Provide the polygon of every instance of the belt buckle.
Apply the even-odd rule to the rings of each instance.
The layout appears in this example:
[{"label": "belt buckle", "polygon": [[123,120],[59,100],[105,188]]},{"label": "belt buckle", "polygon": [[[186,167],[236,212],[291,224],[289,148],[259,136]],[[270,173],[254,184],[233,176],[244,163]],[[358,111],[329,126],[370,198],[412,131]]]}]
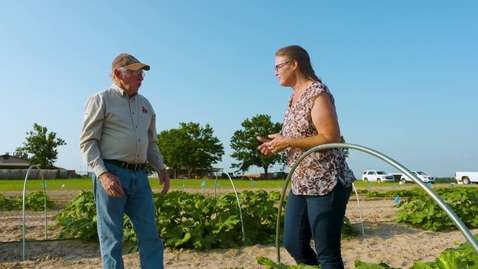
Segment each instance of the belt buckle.
[{"label": "belt buckle", "polygon": [[134,171],[138,170],[139,166],[139,164],[134,164],[134,170],[133,168]]}]

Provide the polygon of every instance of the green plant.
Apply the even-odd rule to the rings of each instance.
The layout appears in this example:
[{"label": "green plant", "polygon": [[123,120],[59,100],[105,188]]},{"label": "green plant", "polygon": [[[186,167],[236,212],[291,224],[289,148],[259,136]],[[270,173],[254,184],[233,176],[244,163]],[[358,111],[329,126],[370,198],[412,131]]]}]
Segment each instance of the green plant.
[{"label": "green plant", "polygon": [[[53,208],[57,204],[50,200],[48,196],[43,193],[43,191],[38,191],[27,194],[25,197],[25,210],[40,211]],[[6,211],[22,209],[23,207],[23,197],[17,197],[11,196],[7,198],[2,194],[0,194],[0,211]]]},{"label": "green plant", "polygon": [[58,222],[50,228],[63,227],[62,231],[58,234],[57,238],[60,239],[79,238],[85,241],[98,239],[96,224],[96,210],[93,193],[90,191],[83,191],[62,210],[51,218]]},{"label": "green plant", "polygon": [[[239,193],[241,208],[240,212],[235,194],[230,192],[217,198],[207,197],[200,193],[188,193],[180,191],[172,191],[165,195],[153,193],[158,230],[164,242],[165,247],[190,249],[207,250],[213,248],[236,248],[243,245],[265,244],[275,242],[277,214],[280,195],[279,191],[266,192],[262,189],[256,192],[246,191]],[[74,238],[79,238],[83,240],[97,240],[96,219],[96,209],[92,192],[83,191],[62,210],[52,218],[58,222],[50,228],[63,227],[57,238],[61,239]],[[129,219],[125,216],[123,225],[124,233],[123,242],[126,246],[124,250],[128,253],[137,251],[137,239]],[[347,218],[345,218],[343,231],[349,236],[357,233]],[[281,227],[283,227],[283,218],[281,218]],[[244,223],[245,237],[242,229]],[[240,221],[242,212],[243,222]]]},{"label": "green plant", "polygon": [[355,238],[358,234],[359,231],[353,226],[349,219],[345,216],[344,217],[343,225],[342,230],[342,234],[340,238],[348,240],[347,239]]},{"label": "green plant", "polygon": [[[478,268],[478,256],[473,248],[469,242],[464,243],[459,246],[460,247],[447,249],[443,252],[432,262],[423,263],[421,262],[414,262],[413,266],[409,269],[450,269],[473,268]],[[477,239],[478,235],[475,235],[475,239]]]},{"label": "green plant", "polygon": [[[422,227],[423,229],[435,231],[447,228],[455,228],[454,222],[450,218],[432,198],[424,194],[410,197],[409,199],[404,199],[395,207],[403,207],[398,212],[396,221],[400,223],[410,223]],[[478,228],[478,189],[474,188],[436,188],[435,191],[450,207],[467,227],[474,228]]]},{"label": "green plant", "polygon": [[378,264],[367,263],[357,260],[355,260],[354,264],[356,269],[383,269],[387,268],[392,269],[401,269],[399,268],[393,268],[382,262]]},{"label": "green plant", "polygon": [[9,211],[13,209],[14,205],[12,203],[11,199],[6,198],[3,194],[0,194],[0,211]]},{"label": "green plant", "polygon": [[56,203],[52,202],[47,195],[45,195],[43,191],[37,191],[29,194],[25,196],[25,209],[28,209],[34,211],[41,211],[46,209],[50,209],[55,206],[56,206]]},{"label": "green plant", "polygon": [[256,258],[258,262],[258,264],[263,265],[264,265],[266,269],[295,269],[293,268],[300,269],[310,269],[321,268],[321,266],[320,265],[316,266],[304,265],[305,264],[293,265],[286,265],[280,262],[275,262],[268,258],[264,257],[261,256]]},{"label": "green plant", "polygon": [[366,197],[369,198],[374,198],[381,197],[379,198],[392,197],[396,197],[397,195],[401,197],[420,197],[424,195],[426,193],[421,189],[416,188],[418,189],[404,190],[390,190],[382,192],[372,191],[370,191],[366,192]]},{"label": "green plant", "polygon": [[165,239],[165,246],[177,248],[190,248],[201,249],[238,247],[245,244],[249,245],[273,241],[274,237],[275,225],[278,210],[274,205],[280,197],[277,191],[269,194],[262,190],[257,192],[245,191],[239,194],[244,225],[247,232],[245,239],[242,233],[242,225],[236,197],[232,192],[216,199],[199,194],[191,194],[177,191],[169,193],[165,196],[154,194],[155,204],[159,211],[157,216],[159,229],[161,237]]}]

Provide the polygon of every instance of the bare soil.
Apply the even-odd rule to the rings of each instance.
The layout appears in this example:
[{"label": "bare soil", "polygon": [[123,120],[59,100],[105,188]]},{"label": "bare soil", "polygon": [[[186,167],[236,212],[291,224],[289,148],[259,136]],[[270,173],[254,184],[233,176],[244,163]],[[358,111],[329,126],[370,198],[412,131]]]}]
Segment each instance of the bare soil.
[{"label": "bare soil", "polygon": [[[342,241],[343,258],[347,268],[355,268],[353,262],[357,259],[365,262],[376,263],[383,262],[393,267],[408,268],[412,266],[414,261],[432,261],[448,248],[453,248],[467,240],[459,230],[436,232],[425,231],[408,225],[399,224],[394,222],[398,209],[394,207],[394,199],[366,199],[362,196],[358,202],[354,193],[350,200],[346,215],[356,228],[360,231],[360,235],[354,239]],[[81,242],[80,240],[54,240],[59,230],[45,230],[45,213],[28,211],[25,215],[25,226],[23,226],[23,214],[21,210],[0,212],[0,269],[7,268],[101,268],[100,252],[98,243]],[[221,249],[204,252],[191,250],[165,250],[165,268],[264,268],[257,263],[256,258],[262,256],[291,265],[296,264],[285,249],[281,248],[278,256],[276,247],[272,245],[257,245],[231,249]],[[50,218],[60,211],[68,203],[80,193],[80,191],[60,190],[47,192],[48,197],[61,205],[47,212],[47,227],[55,224]],[[138,253],[124,255],[125,268],[140,268]],[[22,192],[2,192],[6,196],[21,196]],[[202,189],[199,191],[214,195],[214,189]],[[231,190],[222,189],[218,192],[230,192]],[[478,229],[474,229],[471,233],[476,234]],[[23,240],[23,232],[25,232],[25,244]],[[197,193],[198,189],[189,191]],[[373,190],[380,191],[379,187]],[[268,189],[268,191],[279,189]]]}]

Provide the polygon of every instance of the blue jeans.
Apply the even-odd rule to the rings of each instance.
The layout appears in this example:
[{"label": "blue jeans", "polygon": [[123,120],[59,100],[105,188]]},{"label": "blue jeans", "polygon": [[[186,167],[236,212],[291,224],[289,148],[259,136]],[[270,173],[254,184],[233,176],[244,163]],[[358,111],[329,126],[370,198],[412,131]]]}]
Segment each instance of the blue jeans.
[{"label": "blue jeans", "polygon": [[111,164],[105,163],[107,170],[119,178],[125,195],[120,198],[114,198],[108,195],[102,186],[101,181],[95,176],[93,177],[94,185],[94,191],[97,214],[97,228],[100,242],[100,246],[103,268],[108,269],[124,269],[124,264],[122,254],[122,249],[124,214],[128,216],[138,239],[138,244],[141,268],[150,269],[164,269],[163,260],[164,246],[162,241],[159,236],[156,224],[154,203],[152,197],[152,191],[145,170],[130,171]]},{"label": "blue jeans", "polygon": [[[286,204],[284,230],[284,246],[298,264],[302,263],[309,265],[321,265],[323,269],[343,269],[344,266],[341,254],[341,236],[343,221],[345,215],[346,205],[350,196],[352,187],[345,188],[339,180],[334,188],[329,194],[322,196],[317,196],[295,195],[290,191]],[[314,238],[315,246],[315,251],[310,247],[312,238]]]}]

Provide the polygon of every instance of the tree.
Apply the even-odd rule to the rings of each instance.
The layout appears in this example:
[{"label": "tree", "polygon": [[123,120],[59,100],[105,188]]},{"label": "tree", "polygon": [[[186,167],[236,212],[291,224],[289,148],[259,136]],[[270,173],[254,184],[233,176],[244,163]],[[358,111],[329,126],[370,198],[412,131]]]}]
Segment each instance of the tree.
[{"label": "tree", "polygon": [[145,165],[144,169],[145,169],[148,175],[151,175],[155,173],[157,171],[151,166],[152,165],[147,162]]},{"label": "tree", "polygon": [[25,154],[27,153],[22,151],[22,147],[16,147],[15,152],[17,152],[19,156],[16,156],[22,159],[28,160],[28,154]]},{"label": "tree", "polygon": [[212,168],[212,164],[222,161],[222,157],[224,154],[224,147],[218,138],[213,136],[214,130],[207,123],[203,129],[198,123],[180,123],[180,128],[162,131],[158,136],[158,146],[164,159],[164,163],[174,169],[182,168],[187,169],[189,178],[191,174],[195,169],[203,169]]},{"label": "tree", "polygon": [[33,154],[28,160],[30,165],[39,164],[40,168],[44,169],[53,167],[53,165],[57,160],[58,154],[57,147],[59,146],[66,145],[66,142],[62,139],[56,137],[56,133],[52,132],[48,133],[48,129],[39,125],[36,123],[34,123],[34,131],[27,132],[26,142],[23,142],[24,146],[19,148],[22,151],[27,152]]},{"label": "tree", "polygon": [[[346,158],[349,156],[349,149],[347,148],[342,148],[343,151]],[[341,136],[340,139],[340,143],[346,143],[346,142],[343,136]]]},{"label": "tree", "polygon": [[279,133],[282,128],[282,123],[273,123],[269,115],[258,114],[250,119],[247,119],[241,124],[243,128],[234,132],[230,142],[231,142],[230,146],[235,151],[230,156],[239,161],[238,163],[234,163],[230,166],[233,168],[238,168],[237,172],[245,173],[251,166],[255,166],[263,168],[266,176],[270,167],[277,163],[282,164],[285,168],[286,162],[284,153],[280,153],[269,156],[264,155],[256,148],[262,143],[256,139],[257,136],[261,136],[267,138],[268,133],[269,134]]}]

